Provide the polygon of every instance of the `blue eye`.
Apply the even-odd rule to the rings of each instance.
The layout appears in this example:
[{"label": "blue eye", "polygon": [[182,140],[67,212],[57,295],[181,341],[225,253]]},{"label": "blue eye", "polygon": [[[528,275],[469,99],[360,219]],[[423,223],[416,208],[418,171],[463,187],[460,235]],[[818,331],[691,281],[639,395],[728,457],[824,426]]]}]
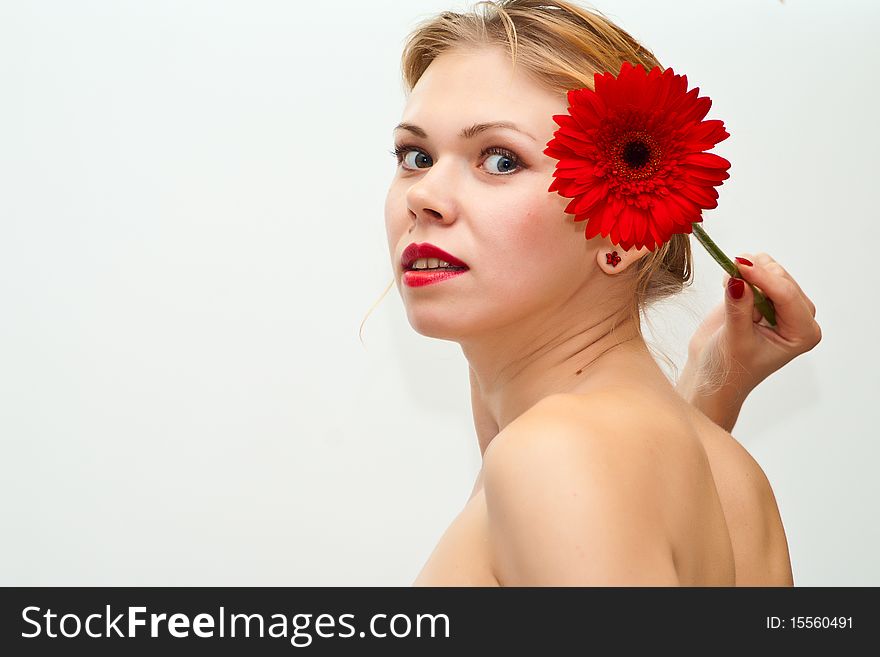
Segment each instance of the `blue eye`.
[{"label": "blue eye", "polygon": [[[426,158],[429,161],[427,166],[430,166],[430,157],[422,151],[413,147],[406,146],[394,147],[396,148],[392,152],[397,158],[399,164],[406,160],[410,168],[425,168],[419,166],[419,162],[423,163]],[[405,157],[414,152],[416,156],[412,162]]]},{"label": "blue eye", "polygon": [[[500,164],[504,167],[516,167],[520,165],[515,155],[504,149],[497,148],[493,148],[483,152],[489,154],[492,156],[497,156],[501,159],[495,163]],[[504,168],[500,173],[511,173],[511,168]]]},{"label": "blue eye", "polygon": [[[409,170],[427,168],[432,164],[430,156],[418,147],[407,145],[396,146],[390,153],[396,157],[399,165],[406,161],[405,169]],[[499,147],[486,148],[480,153],[481,157],[487,155],[500,157],[492,166],[496,167],[500,165],[501,170],[490,171],[490,175],[509,175],[517,172],[524,167],[517,156],[507,149]],[[415,157],[406,157],[415,152]],[[487,162],[491,158],[486,158]]]}]

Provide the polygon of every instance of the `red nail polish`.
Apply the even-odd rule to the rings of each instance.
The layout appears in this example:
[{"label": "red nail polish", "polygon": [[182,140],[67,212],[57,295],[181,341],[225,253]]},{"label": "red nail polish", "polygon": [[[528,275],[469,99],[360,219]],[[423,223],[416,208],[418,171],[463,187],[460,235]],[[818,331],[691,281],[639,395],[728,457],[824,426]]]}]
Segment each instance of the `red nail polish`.
[{"label": "red nail polish", "polygon": [[739,257],[735,257],[735,261],[741,264],[743,264],[749,266],[753,266],[753,263],[748,260],[749,259]]},{"label": "red nail polish", "polygon": [[728,281],[727,289],[730,295],[733,299],[740,299],[744,292],[744,282],[742,279],[731,277]]}]

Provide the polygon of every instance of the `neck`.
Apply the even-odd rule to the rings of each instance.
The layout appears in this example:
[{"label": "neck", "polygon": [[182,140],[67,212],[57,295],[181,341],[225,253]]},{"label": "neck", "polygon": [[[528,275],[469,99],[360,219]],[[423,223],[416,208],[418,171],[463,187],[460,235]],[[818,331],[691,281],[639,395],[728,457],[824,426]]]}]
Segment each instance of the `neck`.
[{"label": "neck", "polygon": [[461,342],[462,350],[469,363],[474,418],[482,455],[497,433],[541,399],[555,393],[587,392],[616,383],[653,380],[671,387],[669,381],[657,365],[633,320],[622,319],[617,313],[597,318],[590,318],[557,332],[545,330],[536,332],[524,322],[491,335]]}]

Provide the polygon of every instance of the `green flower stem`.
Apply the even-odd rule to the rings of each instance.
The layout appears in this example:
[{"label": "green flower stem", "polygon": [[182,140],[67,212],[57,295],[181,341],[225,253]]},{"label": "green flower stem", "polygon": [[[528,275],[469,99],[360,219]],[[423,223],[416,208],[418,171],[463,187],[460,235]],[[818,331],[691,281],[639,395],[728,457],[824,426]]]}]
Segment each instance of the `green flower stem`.
[{"label": "green flower stem", "polygon": [[[736,264],[727,257],[705,232],[699,223],[692,223],[692,230],[693,234],[712,256],[731,277],[741,278],[739,270]],[[754,304],[772,326],[776,326],[775,309],[773,303],[755,286],[745,281],[751,288],[754,294]]]}]

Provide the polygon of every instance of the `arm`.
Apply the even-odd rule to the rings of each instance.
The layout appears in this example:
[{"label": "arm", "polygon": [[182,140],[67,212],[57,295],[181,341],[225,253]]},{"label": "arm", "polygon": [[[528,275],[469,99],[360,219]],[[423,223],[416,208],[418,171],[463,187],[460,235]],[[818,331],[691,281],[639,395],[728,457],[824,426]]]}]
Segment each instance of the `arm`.
[{"label": "arm", "polygon": [[660,507],[663,485],[649,449],[633,448],[619,436],[585,435],[584,423],[572,420],[569,405],[552,395],[506,428],[503,441],[493,441],[484,457],[484,488],[488,513],[490,553],[496,578],[504,586],[671,586],[679,583]]},{"label": "arm", "polygon": [[740,299],[733,298],[728,287],[729,275],[724,274],[725,300],[711,311],[697,329],[690,341],[687,362],[676,385],[678,392],[705,415],[728,431],[732,430],[746,397],[767,377],[797,356],[810,350],[821,341],[821,330],[815,319],[816,307],[789,273],[766,253],[744,255],[753,265],[737,264],[742,278],[762,290],[775,303],[777,326],[771,327],[754,306],[754,295],[749,285],[744,285]]},{"label": "arm", "polygon": [[[748,386],[733,376],[729,370],[726,374],[721,370],[721,365],[728,366],[723,360],[704,358],[698,353],[689,352],[688,359],[675,386],[678,393],[716,424],[728,431],[732,432],[744,402],[754,386]],[[702,363],[699,367],[694,363]]]}]

